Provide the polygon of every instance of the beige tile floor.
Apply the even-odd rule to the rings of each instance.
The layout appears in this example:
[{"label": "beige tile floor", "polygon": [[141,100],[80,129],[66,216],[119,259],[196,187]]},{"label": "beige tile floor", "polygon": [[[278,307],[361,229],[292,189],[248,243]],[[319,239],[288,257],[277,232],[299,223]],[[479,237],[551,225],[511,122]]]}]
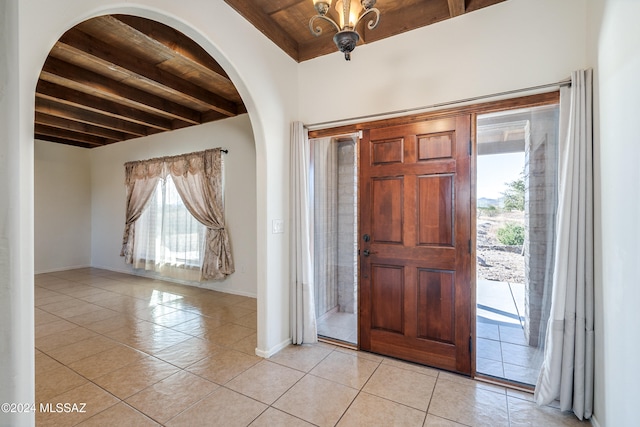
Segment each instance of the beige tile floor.
[{"label": "beige tile floor", "polygon": [[86,413],[36,413],[37,425],[42,426],[338,426],[562,426],[585,425],[551,407],[540,408],[532,403],[530,395],[479,382],[441,371],[325,344],[288,347],[267,360],[255,356],[256,338],[256,303],[254,299],[95,269],[81,269],[40,275],[35,277],[36,403],[86,403]]}]

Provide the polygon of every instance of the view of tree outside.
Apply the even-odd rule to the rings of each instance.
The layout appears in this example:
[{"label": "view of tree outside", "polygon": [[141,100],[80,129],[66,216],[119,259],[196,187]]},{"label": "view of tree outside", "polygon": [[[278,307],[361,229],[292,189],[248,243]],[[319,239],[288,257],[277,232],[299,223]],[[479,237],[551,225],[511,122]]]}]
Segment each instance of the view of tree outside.
[{"label": "view of tree outside", "polygon": [[503,194],[504,197],[503,206],[505,210],[510,211],[515,210],[520,211],[524,211],[524,200],[525,192],[524,173],[524,169],[520,174],[519,178],[506,184],[507,189]]},{"label": "view of tree outside", "polygon": [[479,279],[483,279],[515,283],[524,283],[524,258],[522,254],[522,246],[524,242],[524,206],[525,200],[524,153],[510,153],[478,156],[477,195],[477,274]]}]

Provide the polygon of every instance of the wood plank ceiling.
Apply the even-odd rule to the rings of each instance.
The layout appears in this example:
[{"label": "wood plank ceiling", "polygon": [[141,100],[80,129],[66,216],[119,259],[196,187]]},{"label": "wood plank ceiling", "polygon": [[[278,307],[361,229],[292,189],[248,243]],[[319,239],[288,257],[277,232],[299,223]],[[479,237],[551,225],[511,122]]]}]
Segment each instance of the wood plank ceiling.
[{"label": "wood plank ceiling", "polygon": [[[127,15],[106,15],[87,20],[66,32],[53,47],[43,67],[36,90],[35,139],[89,148],[98,147],[121,141],[214,121],[246,113],[246,109],[236,88],[222,67],[201,47],[185,35],[158,22]],[[322,36],[316,37],[309,32],[308,21],[315,13],[312,0],[224,0],[294,59],[299,62],[337,51],[332,39],[334,33],[328,28]],[[376,5],[381,13],[380,25],[374,30],[359,30],[364,42],[368,43],[489,6],[507,0],[379,0]],[[332,7],[330,14],[336,16]]]},{"label": "wood plank ceiling", "polygon": [[[224,0],[295,60],[300,62],[337,51],[332,39],[335,33],[327,23],[318,22],[323,30],[323,34],[317,37],[310,33],[308,24],[311,17],[316,14],[312,0]],[[380,24],[373,30],[368,30],[364,21],[360,23],[357,29],[361,37],[360,44],[369,43],[441,21],[499,3],[507,0],[378,0],[375,6],[380,12]],[[332,0],[332,6],[327,14],[339,22],[335,8],[336,0]]]},{"label": "wood plank ceiling", "polygon": [[160,23],[137,17],[121,15],[110,15],[90,19],[67,31],[53,47],[42,69],[36,91],[35,138],[42,140],[90,148],[227,118],[247,112],[237,90],[221,66],[197,44],[183,34]]}]

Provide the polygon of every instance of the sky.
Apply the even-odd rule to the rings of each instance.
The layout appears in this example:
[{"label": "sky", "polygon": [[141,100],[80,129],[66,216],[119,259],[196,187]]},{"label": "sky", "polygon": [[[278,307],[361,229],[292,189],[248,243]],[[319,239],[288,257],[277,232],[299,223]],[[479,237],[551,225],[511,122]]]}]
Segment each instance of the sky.
[{"label": "sky", "polygon": [[524,167],[524,163],[525,159],[524,152],[519,153],[499,154],[477,156],[477,199],[481,198],[498,199],[506,189],[506,183],[516,180],[520,175]]}]

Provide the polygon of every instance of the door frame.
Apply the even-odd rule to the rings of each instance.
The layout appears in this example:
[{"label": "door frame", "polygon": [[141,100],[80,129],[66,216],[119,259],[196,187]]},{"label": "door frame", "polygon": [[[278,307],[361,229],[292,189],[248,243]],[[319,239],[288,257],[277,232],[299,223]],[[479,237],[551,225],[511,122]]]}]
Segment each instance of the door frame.
[{"label": "door frame", "polygon": [[[373,128],[388,127],[466,114],[471,114],[471,147],[470,170],[471,218],[471,260],[470,273],[471,279],[470,324],[471,340],[471,377],[476,378],[476,243],[477,223],[476,219],[477,177],[477,116],[482,114],[555,104],[559,103],[560,93],[559,90],[511,98],[431,111],[422,112],[404,116],[367,121],[341,126],[310,130],[308,138],[316,138],[354,133]],[[360,182],[358,182],[358,209],[361,203],[360,199],[361,195]],[[358,283],[358,310],[361,311],[360,300],[360,283]],[[361,224],[358,220],[358,234],[361,235]],[[357,163],[360,168],[360,156],[358,151]]]}]

